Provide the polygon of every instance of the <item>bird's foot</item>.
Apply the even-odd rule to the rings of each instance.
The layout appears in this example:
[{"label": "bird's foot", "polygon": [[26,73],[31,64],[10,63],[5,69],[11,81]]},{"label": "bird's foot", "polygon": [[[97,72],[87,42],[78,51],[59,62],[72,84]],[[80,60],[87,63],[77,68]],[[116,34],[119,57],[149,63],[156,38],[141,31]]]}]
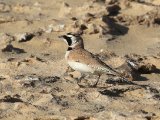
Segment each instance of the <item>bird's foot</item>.
[{"label": "bird's foot", "polygon": [[92,85],[89,85],[89,87],[94,88],[96,88],[98,83],[96,80],[96,83]]},{"label": "bird's foot", "polygon": [[101,75],[99,75],[96,82],[92,85],[91,86],[92,88],[96,88],[99,82],[100,76]]},{"label": "bird's foot", "polygon": [[77,84],[80,88],[84,88],[85,86],[81,84],[81,78],[77,78],[76,81],[77,79]]}]

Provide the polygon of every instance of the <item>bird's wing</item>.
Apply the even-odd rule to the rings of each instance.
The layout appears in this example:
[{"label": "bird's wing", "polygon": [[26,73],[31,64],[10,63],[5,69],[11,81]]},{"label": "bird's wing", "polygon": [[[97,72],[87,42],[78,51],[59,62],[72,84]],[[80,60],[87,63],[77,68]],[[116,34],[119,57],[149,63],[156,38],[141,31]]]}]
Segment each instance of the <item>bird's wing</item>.
[{"label": "bird's wing", "polygon": [[71,51],[69,57],[68,55],[68,60],[70,61],[74,60],[74,61],[86,64],[90,66],[96,70],[103,71],[109,74],[118,75],[119,73],[115,70],[109,66],[105,63],[103,62],[97,57],[91,53],[84,49],[78,49]]}]

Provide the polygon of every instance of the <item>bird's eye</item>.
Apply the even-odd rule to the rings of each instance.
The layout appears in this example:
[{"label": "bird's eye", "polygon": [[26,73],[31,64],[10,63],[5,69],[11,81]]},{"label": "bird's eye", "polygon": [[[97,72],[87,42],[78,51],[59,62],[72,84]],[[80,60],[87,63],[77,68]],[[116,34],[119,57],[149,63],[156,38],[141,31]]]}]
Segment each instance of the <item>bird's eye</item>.
[{"label": "bird's eye", "polygon": [[67,33],[67,35],[72,35],[71,31],[70,33]]}]

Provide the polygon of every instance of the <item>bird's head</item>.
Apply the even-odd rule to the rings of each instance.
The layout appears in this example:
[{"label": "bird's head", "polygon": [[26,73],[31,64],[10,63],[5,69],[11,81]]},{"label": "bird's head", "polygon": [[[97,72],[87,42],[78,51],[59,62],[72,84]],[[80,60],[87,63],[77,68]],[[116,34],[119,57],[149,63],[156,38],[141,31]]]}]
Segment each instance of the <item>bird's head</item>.
[{"label": "bird's head", "polygon": [[79,34],[67,33],[66,35],[62,35],[58,37],[61,38],[67,43],[68,47],[73,48],[84,48],[83,40]]}]

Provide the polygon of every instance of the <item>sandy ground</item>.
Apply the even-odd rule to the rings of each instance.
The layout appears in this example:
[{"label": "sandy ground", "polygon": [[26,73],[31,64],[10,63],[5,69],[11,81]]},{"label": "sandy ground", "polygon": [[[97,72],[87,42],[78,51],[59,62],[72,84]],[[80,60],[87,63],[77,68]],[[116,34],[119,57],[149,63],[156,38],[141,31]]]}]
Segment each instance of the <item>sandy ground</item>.
[{"label": "sandy ground", "polygon": [[[112,0],[51,0],[1,0],[0,3],[0,119],[5,120],[93,120],[160,120],[160,31],[160,0],[145,0],[138,2],[141,0],[122,0],[119,2]],[[64,59],[65,52],[68,46],[57,36],[70,32],[83,31],[83,37],[86,49],[92,52],[101,58],[106,63],[113,67],[126,72],[132,76],[131,81],[116,81],[103,74],[97,88],[81,88],[76,84],[76,79],[80,74],[76,71],[71,71],[67,69],[68,65]],[[93,78],[85,78],[82,84],[92,84],[97,79]],[[136,68],[130,68],[125,61],[130,60],[136,64]]]}]

